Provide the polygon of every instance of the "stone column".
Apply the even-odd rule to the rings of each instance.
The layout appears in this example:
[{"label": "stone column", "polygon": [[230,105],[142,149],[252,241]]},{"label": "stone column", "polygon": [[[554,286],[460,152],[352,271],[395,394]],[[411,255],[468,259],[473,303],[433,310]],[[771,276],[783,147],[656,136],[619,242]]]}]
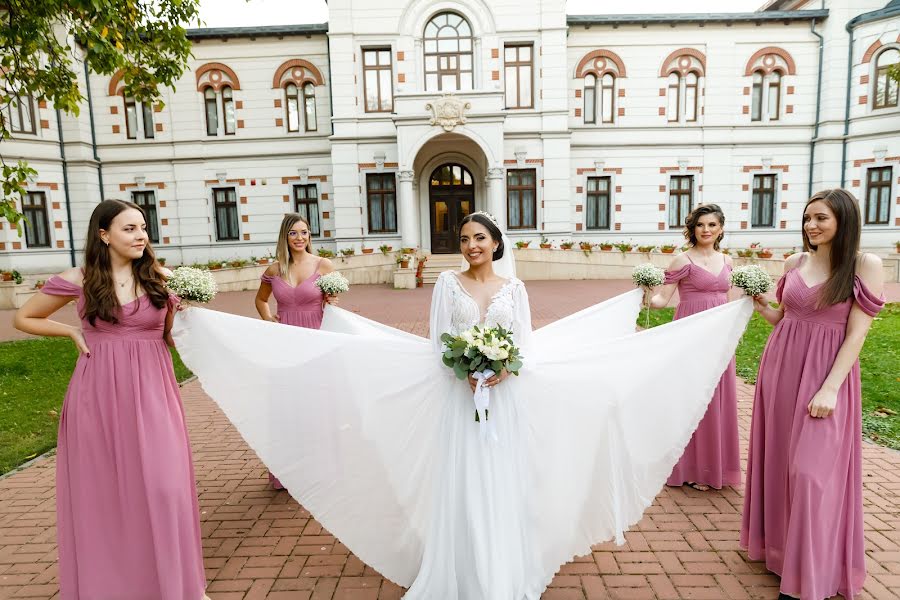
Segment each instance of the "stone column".
[{"label": "stone column", "polygon": [[488,168],[487,182],[488,186],[488,198],[486,210],[492,214],[497,220],[500,225],[501,230],[505,232],[508,226],[507,219],[507,210],[505,194],[504,175],[504,169],[499,167]]},{"label": "stone column", "polygon": [[401,170],[399,174],[399,185],[397,202],[398,214],[398,223],[403,247],[419,247],[419,226],[417,216],[417,202],[413,188],[414,170]]}]

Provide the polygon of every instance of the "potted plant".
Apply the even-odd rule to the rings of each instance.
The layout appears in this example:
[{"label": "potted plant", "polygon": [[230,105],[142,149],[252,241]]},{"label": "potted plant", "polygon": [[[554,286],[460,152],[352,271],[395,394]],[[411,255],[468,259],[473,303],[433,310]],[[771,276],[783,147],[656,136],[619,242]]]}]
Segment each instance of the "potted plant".
[{"label": "potted plant", "polygon": [[763,248],[757,252],[757,256],[760,258],[764,259],[768,259],[772,257],[773,253],[771,249],[767,248]]},{"label": "potted plant", "polygon": [[388,252],[392,251],[392,246],[385,244],[381,244],[378,248],[382,253],[382,254],[387,256]]},{"label": "potted plant", "polygon": [[409,268],[409,262],[411,259],[411,255],[404,253],[400,253],[397,258],[396,262],[401,269],[405,269]]},{"label": "potted plant", "polygon": [[258,259],[256,259],[256,263],[260,265],[265,265],[269,263],[269,259],[268,255],[262,257]]},{"label": "potted plant", "polygon": [[586,256],[592,252],[593,244],[587,241],[583,241],[579,243],[579,247]]},{"label": "potted plant", "polygon": [[164,257],[157,257],[157,261],[161,266],[165,266],[166,262],[166,258]]},{"label": "potted plant", "polygon": [[722,254],[726,255],[730,255],[730,249],[728,248],[722,248],[721,250]]},{"label": "potted plant", "polygon": [[648,253],[652,252],[655,248],[655,246],[651,245],[640,245],[642,246],[638,246],[638,251],[642,253]]},{"label": "potted plant", "polygon": [[325,258],[332,258],[336,255],[333,251],[323,248],[319,248],[317,251],[318,256]]},{"label": "potted plant", "polygon": [[620,242],[620,243],[615,244],[615,246],[618,250],[624,254],[625,253],[631,251],[633,244],[631,243]]},{"label": "potted plant", "polygon": [[16,270],[12,270],[12,275],[13,281],[17,284],[22,284],[23,282],[23,278],[21,274]]},{"label": "potted plant", "polygon": [[233,268],[239,268],[243,266],[245,264],[243,259],[234,259],[230,261],[229,262],[229,266]]},{"label": "potted plant", "polygon": [[541,235],[539,246],[543,249],[548,249],[552,248],[552,245],[547,238],[543,235]]},{"label": "potted plant", "polygon": [[738,249],[737,252],[738,257],[745,258],[751,258],[753,255],[753,250],[747,249]]},{"label": "potted plant", "polygon": [[785,260],[797,252],[795,247],[788,250],[783,253],[783,256]]},{"label": "potted plant", "polygon": [[601,251],[607,251],[607,252],[612,250],[614,246],[611,242],[601,242],[599,245]]},{"label": "potted plant", "polygon": [[363,255],[364,254],[371,254],[374,252],[374,248],[370,248],[363,244],[361,250]]},{"label": "potted plant", "polygon": [[218,270],[220,269],[228,263],[226,263],[212,260],[207,263],[207,268],[210,270]]},{"label": "potted plant", "polygon": [[406,247],[402,247],[400,251],[404,254],[411,255],[415,253],[415,248]]},{"label": "potted plant", "polygon": [[4,271],[0,272],[0,281],[12,281],[13,277],[11,271]]},{"label": "potted plant", "polygon": [[898,242],[895,242],[895,249],[898,254],[900,254],[900,241],[896,241]]},{"label": "potted plant", "polygon": [[524,249],[529,247],[530,241],[529,241],[520,240],[515,242],[516,248],[520,249]]},{"label": "potted plant", "polygon": [[665,244],[660,247],[661,252],[667,254],[671,254],[675,252],[676,246],[671,244]]},{"label": "potted plant", "polygon": [[758,250],[760,246],[760,243],[758,242],[754,242],[749,245],[750,250]]},{"label": "potted plant", "polygon": [[574,242],[568,240],[566,241],[560,242],[560,248],[564,250],[570,250],[574,246]]},{"label": "potted plant", "polygon": [[355,255],[355,248],[351,247],[349,247],[340,250],[340,254],[344,257],[352,256]]},{"label": "potted plant", "polygon": [[39,290],[43,288],[45,284],[45,280],[37,280],[34,285],[34,289],[35,289]]}]

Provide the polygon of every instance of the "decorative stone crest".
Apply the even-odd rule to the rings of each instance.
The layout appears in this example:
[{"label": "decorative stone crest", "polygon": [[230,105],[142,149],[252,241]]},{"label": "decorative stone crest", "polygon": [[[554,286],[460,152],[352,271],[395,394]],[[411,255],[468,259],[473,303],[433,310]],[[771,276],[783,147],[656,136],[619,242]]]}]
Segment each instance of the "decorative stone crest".
[{"label": "decorative stone crest", "polygon": [[438,125],[448,132],[452,131],[457,125],[466,124],[465,110],[471,108],[471,103],[466,101],[461,100],[451,94],[444,94],[435,101],[427,103],[425,108],[432,111],[433,115],[430,121],[430,125]]}]

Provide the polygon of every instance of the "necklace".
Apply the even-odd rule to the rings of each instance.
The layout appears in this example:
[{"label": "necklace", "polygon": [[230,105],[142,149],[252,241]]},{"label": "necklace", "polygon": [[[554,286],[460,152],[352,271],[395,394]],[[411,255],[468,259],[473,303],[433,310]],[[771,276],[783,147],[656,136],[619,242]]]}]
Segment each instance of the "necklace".
[{"label": "necklace", "polygon": [[116,282],[119,286],[120,288],[124,288],[126,284],[134,280],[133,279],[132,277],[129,277],[126,281],[122,282]]}]

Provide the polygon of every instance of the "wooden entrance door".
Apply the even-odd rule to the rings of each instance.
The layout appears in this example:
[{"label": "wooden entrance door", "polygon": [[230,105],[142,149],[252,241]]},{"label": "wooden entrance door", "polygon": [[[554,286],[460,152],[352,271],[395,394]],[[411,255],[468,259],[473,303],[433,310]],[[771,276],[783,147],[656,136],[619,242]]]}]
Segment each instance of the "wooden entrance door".
[{"label": "wooden entrance door", "polygon": [[458,234],[460,221],[467,215],[474,211],[474,181],[470,172],[464,167],[458,164],[447,163],[434,170],[429,181],[429,188],[431,235],[431,253],[455,253],[459,252]]}]

